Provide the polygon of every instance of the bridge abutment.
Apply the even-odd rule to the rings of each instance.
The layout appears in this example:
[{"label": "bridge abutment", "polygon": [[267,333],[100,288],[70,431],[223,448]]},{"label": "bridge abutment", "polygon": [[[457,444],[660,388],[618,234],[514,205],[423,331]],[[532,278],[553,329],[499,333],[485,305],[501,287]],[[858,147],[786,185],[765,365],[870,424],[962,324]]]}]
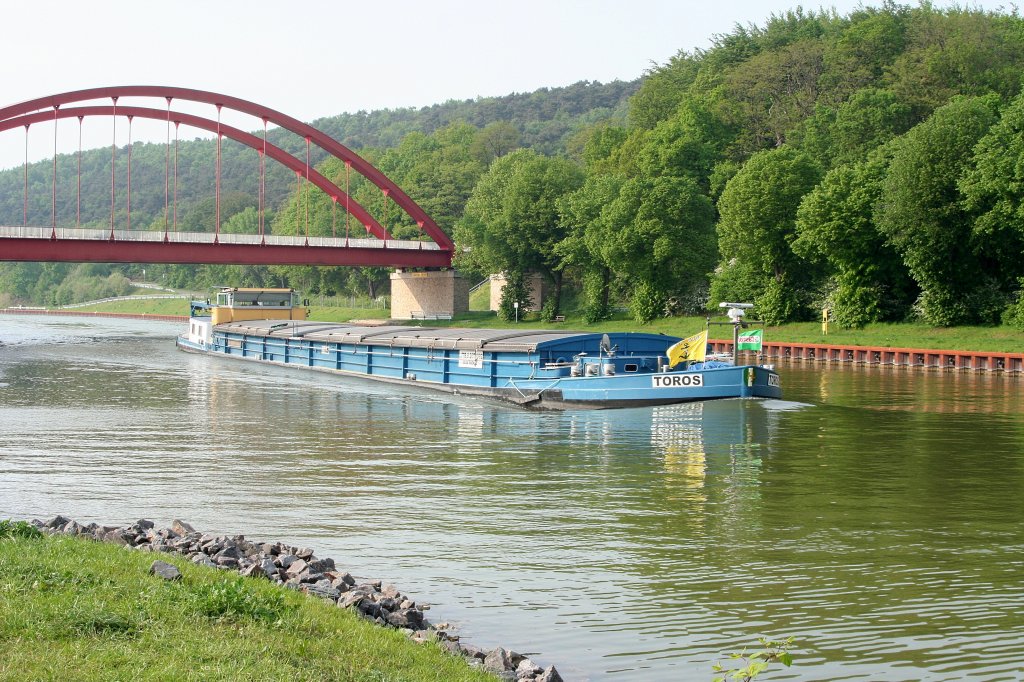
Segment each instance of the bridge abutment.
[{"label": "bridge abutment", "polygon": [[453,270],[438,271],[406,272],[398,270],[391,274],[391,318],[400,320],[442,318],[469,311],[469,283],[462,275]]},{"label": "bridge abutment", "polygon": [[[528,273],[524,278],[531,305],[526,306],[525,310],[540,310],[548,294],[547,283],[541,273]],[[501,300],[507,281],[504,273],[490,274],[490,293],[489,306],[491,311],[496,311],[500,309]]]}]

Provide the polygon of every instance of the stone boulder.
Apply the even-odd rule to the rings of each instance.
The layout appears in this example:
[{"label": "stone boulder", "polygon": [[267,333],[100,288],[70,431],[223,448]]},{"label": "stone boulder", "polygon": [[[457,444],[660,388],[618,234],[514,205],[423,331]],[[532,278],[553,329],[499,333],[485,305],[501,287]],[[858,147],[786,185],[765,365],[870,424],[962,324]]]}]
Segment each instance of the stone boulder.
[{"label": "stone boulder", "polygon": [[149,570],[149,574],[154,575],[165,580],[172,581],[180,581],[182,576],[178,568],[172,564],[158,560],[153,562]]}]

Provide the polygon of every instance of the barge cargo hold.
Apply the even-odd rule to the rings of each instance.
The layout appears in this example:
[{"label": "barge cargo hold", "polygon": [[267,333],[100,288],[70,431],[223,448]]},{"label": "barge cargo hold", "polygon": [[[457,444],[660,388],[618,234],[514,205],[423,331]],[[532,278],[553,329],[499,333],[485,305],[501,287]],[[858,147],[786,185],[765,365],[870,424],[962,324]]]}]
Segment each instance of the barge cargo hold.
[{"label": "barge cargo hold", "polygon": [[188,333],[178,337],[177,346],[183,350],[287,366],[292,366],[444,391],[495,398],[526,407],[542,409],[608,408],[665,404],[727,398],[781,398],[780,377],[770,366],[738,365],[714,361],[685,363],[684,368],[669,369],[667,355],[680,338],[643,332],[599,334],[564,331],[443,328],[392,325],[368,326],[291,319],[246,320],[213,325],[211,317],[195,316],[190,319]]}]

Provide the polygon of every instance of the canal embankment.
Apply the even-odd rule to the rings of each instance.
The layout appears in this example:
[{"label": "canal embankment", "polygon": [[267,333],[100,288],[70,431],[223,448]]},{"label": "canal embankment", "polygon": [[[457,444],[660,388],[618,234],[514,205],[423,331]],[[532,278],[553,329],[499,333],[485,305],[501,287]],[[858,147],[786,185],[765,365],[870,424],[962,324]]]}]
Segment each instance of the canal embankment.
[{"label": "canal embankment", "polygon": [[[153,521],[140,520],[126,526],[86,525],[59,514],[46,522],[36,520],[22,525],[37,529],[45,536],[60,536],[159,554],[162,558],[151,562],[146,573],[151,576],[132,617],[110,612],[92,621],[103,620],[115,631],[139,635],[148,630],[154,614],[142,616],[154,591],[169,589],[160,583],[180,584],[178,603],[223,625],[253,625],[252,621],[266,621],[272,629],[281,629],[289,611],[284,594],[295,591],[345,610],[361,621],[404,634],[409,646],[424,645],[434,653],[448,654],[441,663],[430,663],[430,676],[410,669],[394,671],[402,679],[475,679],[474,670],[487,673],[478,679],[504,679],[528,682],[558,682],[562,679],[553,665],[543,669],[527,657],[500,646],[487,650],[461,641],[448,623],[432,624],[425,615],[430,605],[419,602],[393,585],[379,580],[358,580],[329,558],[317,558],[313,549],[280,542],[254,542],[241,535],[230,536],[199,532],[187,523],[176,520],[167,528],[157,528]],[[59,576],[46,589],[90,591],[94,582],[73,574],[83,566],[72,558],[72,571],[48,571],[43,560],[29,552],[13,558],[0,551],[0,566],[8,565],[5,576],[30,568],[32,574]],[[382,638],[395,647],[395,637],[373,633],[349,636],[371,643]],[[119,577],[125,568],[115,559],[110,559],[101,574]],[[128,569],[133,580],[139,580],[139,560],[132,560]],[[212,578],[204,570],[237,574],[234,579]],[[374,672],[374,667],[336,679],[361,678]],[[66,553],[75,556],[82,545],[63,544]],[[280,594],[269,593],[258,585],[265,582],[280,589]],[[186,594],[201,584],[199,602]],[[407,653],[396,661],[423,656]],[[231,666],[227,662],[218,672],[222,675]],[[76,594],[76,599],[87,600],[89,595]],[[38,589],[39,581],[34,581],[29,589]]]},{"label": "canal embankment", "polygon": [[65,316],[89,318],[112,318],[180,322],[188,321],[188,315],[176,315],[145,313],[134,313],[99,311],[91,311],[26,307],[9,307],[0,309],[0,314],[37,315],[44,316]]},{"label": "canal embankment", "polygon": [[[760,352],[743,351],[739,354],[745,362],[755,363],[774,362],[788,362],[810,364],[885,367],[952,372],[985,372],[1012,375],[1024,374],[1024,352],[1011,352],[1004,350],[964,350],[953,348],[929,348],[868,344],[791,341],[765,341]],[[90,311],[26,307],[0,308],[0,314],[44,315],[185,322],[189,316],[138,312]],[[714,353],[732,353],[732,340],[712,338],[709,342],[709,350]],[[610,325],[609,330],[619,330],[621,325]],[[459,325],[461,321],[455,320],[444,325]],[[472,320],[472,326],[479,326],[478,320]],[[373,322],[388,323],[385,318]],[[560,324],[550,326],[569,328]]]}]

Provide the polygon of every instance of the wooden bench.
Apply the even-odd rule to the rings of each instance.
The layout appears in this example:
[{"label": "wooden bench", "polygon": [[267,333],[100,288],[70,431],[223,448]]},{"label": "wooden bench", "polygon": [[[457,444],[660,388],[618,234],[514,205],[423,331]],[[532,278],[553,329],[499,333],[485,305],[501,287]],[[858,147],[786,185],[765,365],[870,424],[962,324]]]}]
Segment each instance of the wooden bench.
[{"label": "wooden bench", "polygon": [[565,316],[563,315],[557,315],[553,317],[553,322],[560,323],[564,323],[565,321]]},{"label": "wooden bench", "polygon": [[410,311],[410,319],[431,320],[452,320],[452,315],[448,313],[426,313],[422,311]]}]

